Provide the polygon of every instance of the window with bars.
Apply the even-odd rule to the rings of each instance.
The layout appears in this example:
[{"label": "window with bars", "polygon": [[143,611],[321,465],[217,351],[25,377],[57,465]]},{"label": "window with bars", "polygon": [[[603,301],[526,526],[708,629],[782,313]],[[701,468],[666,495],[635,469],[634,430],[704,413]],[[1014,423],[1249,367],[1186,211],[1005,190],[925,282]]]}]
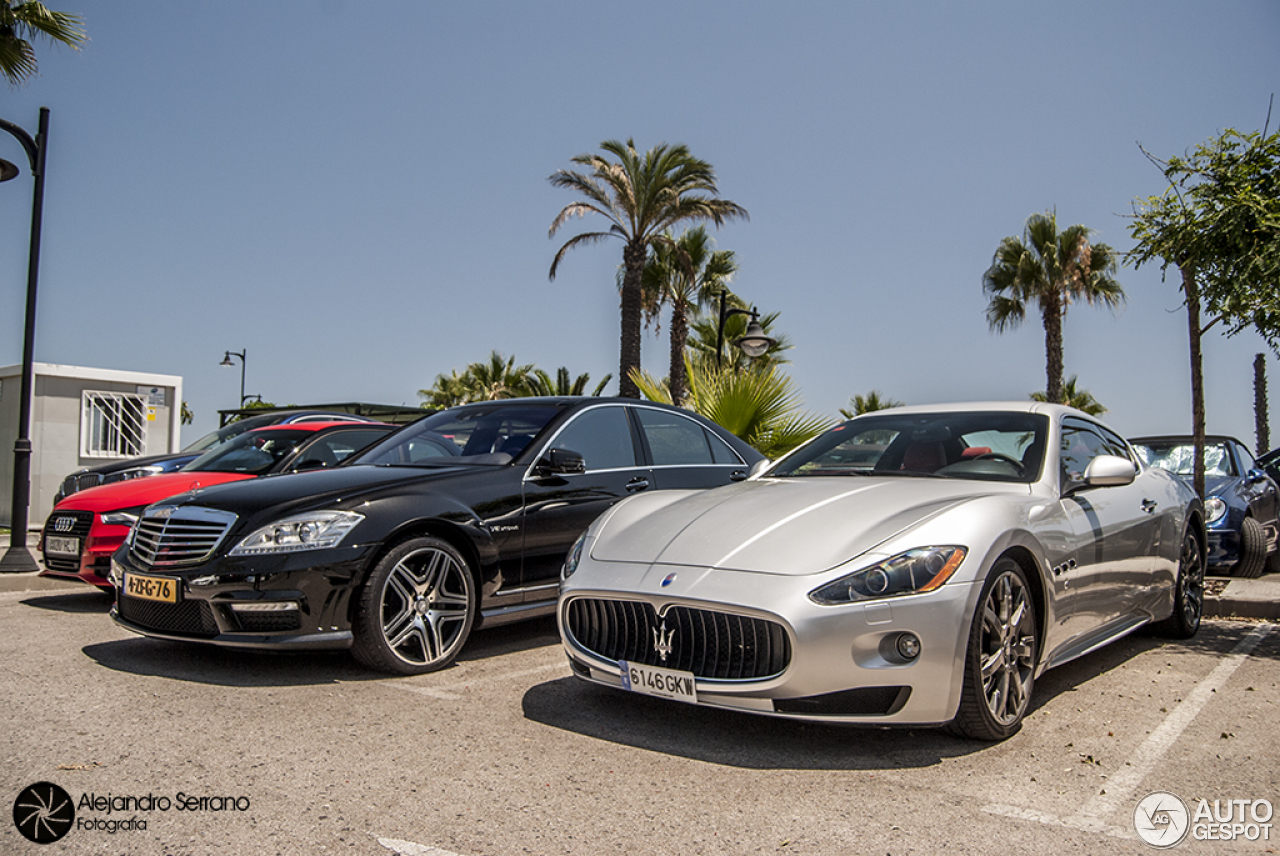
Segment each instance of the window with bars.
[{"label": "window with bars", "polygon": [[147,406],[145,397],[136,394],[84,391],[82,395],[81,453],[84,457],[134,457],[144,452]]}]

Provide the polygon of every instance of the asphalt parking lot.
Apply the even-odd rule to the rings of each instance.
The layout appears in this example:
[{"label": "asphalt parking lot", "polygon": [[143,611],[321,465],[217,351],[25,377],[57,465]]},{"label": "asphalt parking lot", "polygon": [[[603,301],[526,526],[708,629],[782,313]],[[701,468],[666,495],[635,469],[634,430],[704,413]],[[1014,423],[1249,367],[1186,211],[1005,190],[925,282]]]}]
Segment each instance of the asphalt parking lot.
[{"label": "asphalt parking lot", "polygon": [[[1280,681],[1280,629],[1262,620],[1209,621],[1195,640],[1173,644],[1141,634],[1046,674],[1037,685],[1033,711],[1020,734],[999,745],[968,743],[928,729],[870,730],[811,725],[694,708],[587,686],[571,678],[551,620],[477,633],[454,668],[407,680],[363,672],[344,655],[241,654],[133,637],[108,621],[108,598],[84,587],[54,584],[44,590],[0,592],[4,780],[9,801],[33,782],[55,782],[77,803],[76,827],[53,845],[31,844],[6,822],[0,841],[4,853],[482,855],[486,854],[989,853],[1148,853],[1153,849],[1134,834],[1134,808],[1153,790],[1178,795],[1193,812],[1199,800],[1280,803],[1280,730],[1274,726]],[[1255,840],[1186,840],[1176,849],[1193,853],[1275,852],[1280,846],[1257,825]]]}]

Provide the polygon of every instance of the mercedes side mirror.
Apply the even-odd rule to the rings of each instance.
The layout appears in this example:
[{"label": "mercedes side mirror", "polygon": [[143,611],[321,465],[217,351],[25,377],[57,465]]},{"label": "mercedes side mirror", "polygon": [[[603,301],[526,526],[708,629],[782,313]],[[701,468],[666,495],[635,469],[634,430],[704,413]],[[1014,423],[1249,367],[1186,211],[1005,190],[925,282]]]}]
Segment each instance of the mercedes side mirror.
[{"label": "mercedes side mirror", "polygon": [[585,459],[580,453],[565,449],[550,449],[538,462],[535,469],[539,475],[550,475],[555,474],[564,475],[585,473]]}]

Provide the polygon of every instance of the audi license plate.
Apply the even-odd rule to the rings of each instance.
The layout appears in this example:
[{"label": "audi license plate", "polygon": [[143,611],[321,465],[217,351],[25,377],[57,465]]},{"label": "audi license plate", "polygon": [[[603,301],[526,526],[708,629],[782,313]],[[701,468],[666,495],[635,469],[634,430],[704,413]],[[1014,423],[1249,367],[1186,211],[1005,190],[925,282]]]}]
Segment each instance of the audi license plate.
[{"label": "audi license plate", "polygon": [[169,603],[177,603],[177,579],[142,576],[134,574],[125,574],[125,590],[128,595],[136,598]]},{"label": "audi license plate", "polygon": [[80,544],[79,539],[75,537],[55,536],[47,536],[45,542],[45,551],[50,554],[72,556],[78,556],[80,551]]},{"label": "audi license plate", "polygon": [[655,696],[690,703],[697,703],[695,677],[693,673],[631,663],[622,659],[619,663],[623,689],[647,695]]}]

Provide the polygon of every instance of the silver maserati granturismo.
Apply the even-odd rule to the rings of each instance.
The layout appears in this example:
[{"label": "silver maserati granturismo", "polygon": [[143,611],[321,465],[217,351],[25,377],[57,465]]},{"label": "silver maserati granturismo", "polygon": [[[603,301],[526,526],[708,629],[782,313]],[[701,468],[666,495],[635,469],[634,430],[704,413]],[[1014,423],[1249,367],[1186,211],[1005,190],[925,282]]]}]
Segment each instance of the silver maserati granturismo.
[{"label": "silver maserati granturismo", "polygon": [[1149,624],[1168,637],[1188,638],[1198,631],[1203,601],[1206,536],[1201,502],[1185,484],[1161,470],[1144,466],[1120,434],[1072,407],[1035,403],[980,403],[906,407],[866,414],[837,426],[738,484],[703,492],[667,491],[630,497],[603,514],[575,543],[562,572],[558,625],[574,673],[586,681],[671,700],[782,717],[873,725],[947,725],[962,736],[1000,740],[1018,731],[1038,675]]}]

